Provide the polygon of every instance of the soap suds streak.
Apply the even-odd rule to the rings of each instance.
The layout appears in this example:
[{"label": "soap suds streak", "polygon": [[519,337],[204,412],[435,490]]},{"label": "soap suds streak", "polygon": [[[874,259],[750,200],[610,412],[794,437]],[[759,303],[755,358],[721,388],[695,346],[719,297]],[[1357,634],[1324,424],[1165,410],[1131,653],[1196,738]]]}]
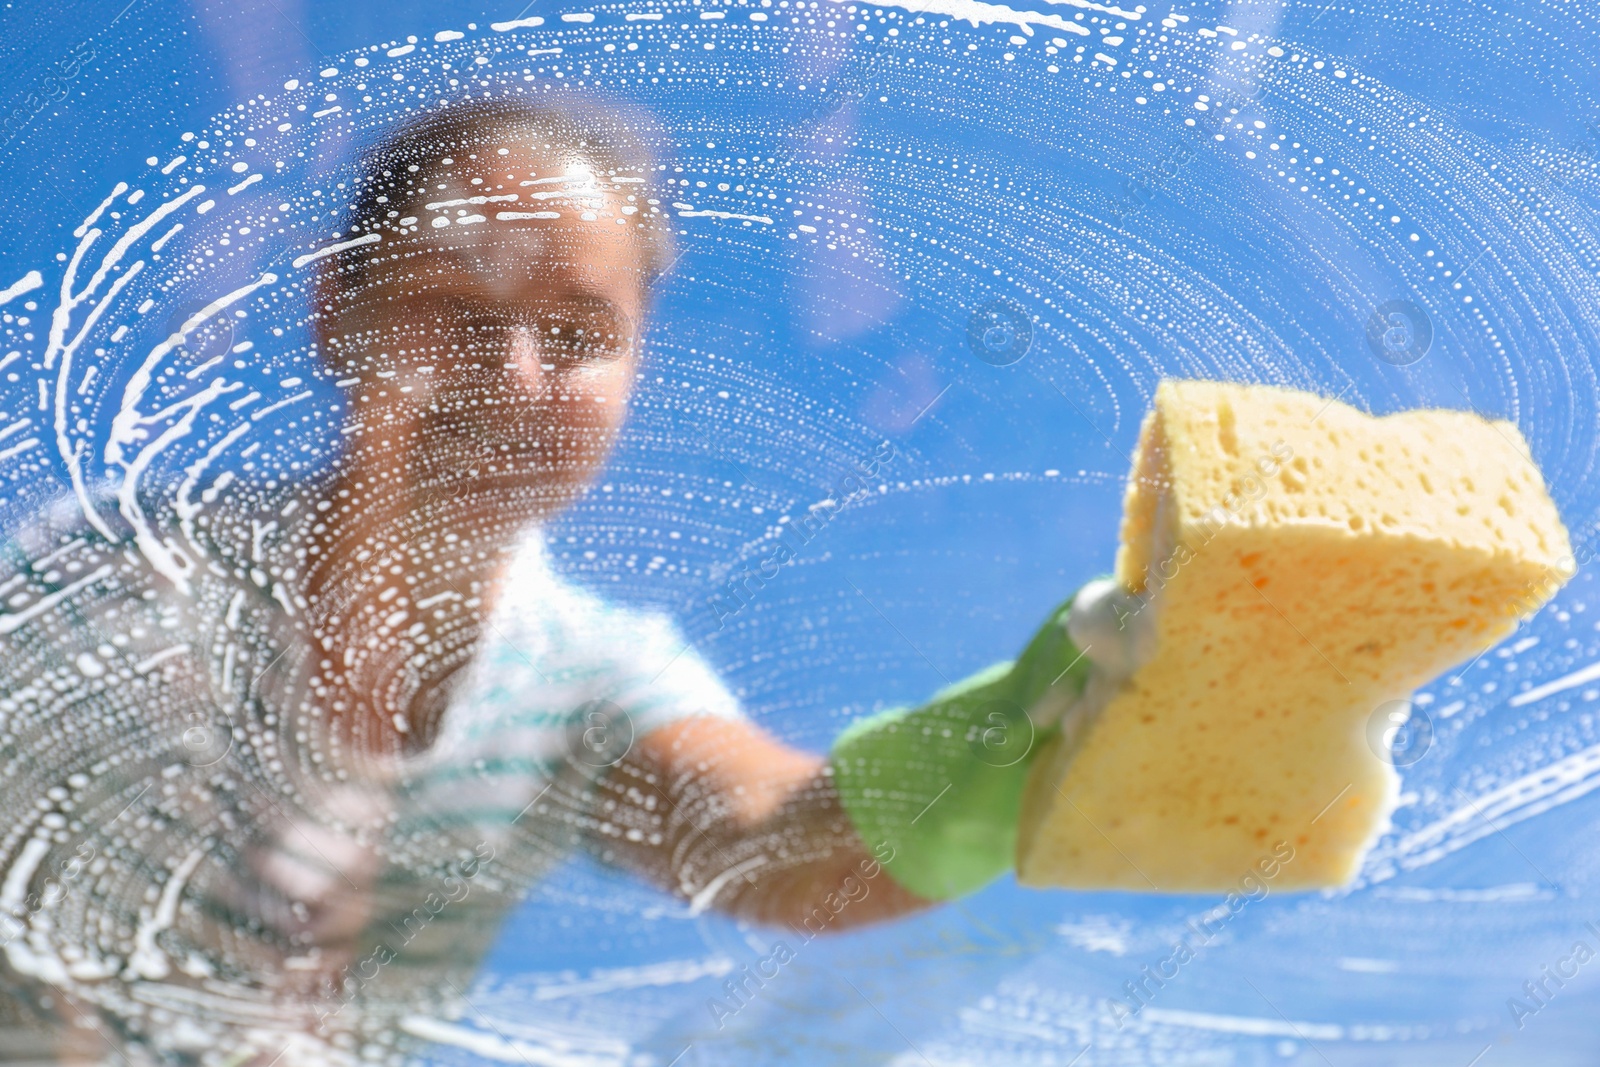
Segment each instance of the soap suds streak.
[{"label": "soap suds streak", "polygon": [[1290,1037],[1314,1041],[1339,1041],[1346,1037],[1346,1028],[1340,1025],[1291,1020],[1284,1018],[1247,1017],[1210,1013],[1171,1010],[1151,1007],[1142,1014],[1153,1023],[1193,1028],[1224,1033],[1260,1036]]},{"label": "soap suds streak", "polygon": [[157,935],[170,927],[175,919],[179,901],[188,881],[205,857],[204,850],[196,850],[181,862],[164,883],[157,903],[151,914],[141,922],[135,934],[135,950],[128,962],[129,972],[139,977],[154,980],[164,979],[170,972],[170,962],[156,940]]},{"label": "soap suds streak", "polygon": [[110,565],[104,565],[53,592],[39,598],[23,608],[0,615],[0,635],[9,634],[24,625],[38,615],[52,609],[59,603],[73,596],[81,589],[112,575],[115,569]]},{"label": "soap suds streak", "polygon": [[7,303],[16,297],[32,291],[43,286],[43,279],[41,273],[36,269],[30,271],[17,281],[0,291],[0,304]]},{"label": "soap suds streak", "polygon": [[1550,696],[1576,688],[1600,680],[1600,661],[1547,683],[1541,684],[1512,696],[1508,702],[1511,707],[1520,707],[1540,701]]},{"label": "soap suds streak", "polygon": [[535,984],[533,996],[537,1000],[550,1000],[594,995],[655,986],[665,986],[694,982],[706,977],[719,978],[735,969],[734,962],[724,956],[699,960],[666,961],[637,967],[615,968],[595,972],[582,979],[561,979]]},{"label": "soap suds streak", "polygon": [[481,1030],[422,1016],[405,1019],[402,1026],[408,1033],[442,1045],[464,1049],[494,1062],[530,1064],[534,1067],[622,1067],[628,1062],[625,1049],[608,1054],[585,1048],[554,1049],[543,1043],[536,1044],[507,1038],[492,1030]]},{"label": "soap suds streak", "polygon": [[1419,828],[1406,830],[1380,844],[1369,856],[1358,885],[1368,885],[1386,881],[1404,872],[1426,867],[1485,838],[1501,833],[1508,827],[1552,811],[1581,798],[1600,787],[1600,744],[1557,760],[1544,767],[1478,795],[1459,794],[1459,805],[1442,817]]},{"label": "soap suds streak", "polygon": [[332,243],[309,253],[296,257],[293,262],[293,266],[298,269],[306,266],[313,262],[348,249],[381,242],[382,238],[381,234],[373,233],[346,241]]}]

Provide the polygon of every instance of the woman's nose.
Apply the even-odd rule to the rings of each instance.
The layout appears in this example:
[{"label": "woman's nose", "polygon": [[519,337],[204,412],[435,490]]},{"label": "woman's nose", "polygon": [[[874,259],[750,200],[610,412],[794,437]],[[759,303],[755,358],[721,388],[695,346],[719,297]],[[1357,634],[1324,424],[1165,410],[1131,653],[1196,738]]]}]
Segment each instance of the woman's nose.
[{"label": "woman's nose", "polygon": [[507,340],[506,367],[513,376],[518,386],[524,389],[531,389],[538,386],[545,374],[542,352],[537,334],[533,328],[526,326],[512,327]]}]

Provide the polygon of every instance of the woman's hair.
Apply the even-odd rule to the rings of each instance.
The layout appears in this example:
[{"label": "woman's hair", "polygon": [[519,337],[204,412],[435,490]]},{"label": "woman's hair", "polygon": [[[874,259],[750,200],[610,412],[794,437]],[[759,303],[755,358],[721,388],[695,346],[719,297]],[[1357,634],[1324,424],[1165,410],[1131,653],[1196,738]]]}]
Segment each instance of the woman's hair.
[{"label": "woman's hair", "polygon": [[[479,192],[465,184],[454,157],[492,156],[501,148],[524,149],[587,165],[603,189],[611,193],[645,192],[649,174],[657,169],[657,157],[639,133],[654,126],[648,116],[622,107],[609,107],[587,97],[568,92],[536,101],[516,96],[470,99],[445,105],[388,133],[366,153],[355,197],[348,209],[348,236],[394,230],[399,219],[424,217],[426,203]],[[673,263],[673,242],[670,220],[655,206],[641,203],[630,219],[640,244],[644,282],[649,285]],[[345,288],[359,284],[371,249],[359,246],[343,251],[334,265]],[[453,193],[440,193],[440,182],[455,187]]]}]

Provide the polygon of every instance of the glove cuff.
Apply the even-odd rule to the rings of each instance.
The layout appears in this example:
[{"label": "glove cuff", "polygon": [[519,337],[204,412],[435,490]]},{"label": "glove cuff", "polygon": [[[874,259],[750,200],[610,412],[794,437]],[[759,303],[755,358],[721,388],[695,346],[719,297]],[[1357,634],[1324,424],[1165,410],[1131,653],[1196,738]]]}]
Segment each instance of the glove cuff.
[{"label": "glove cuff", "polygon": [[852,723],[836,740],[830,759],[833,777],[843,808],[862,839],[900,885],[926,899],[945,900],[972,893],[1013,867],[1021,798],[1032,756],[1050,727],[1037,728],[1029,713],[1066,706],[1082,692],[1089,667],[1066,633],[1069,600],[1052,613],[1016,661],[1000,662],[935,694],[928,703],[913,709],[892,709]]}]

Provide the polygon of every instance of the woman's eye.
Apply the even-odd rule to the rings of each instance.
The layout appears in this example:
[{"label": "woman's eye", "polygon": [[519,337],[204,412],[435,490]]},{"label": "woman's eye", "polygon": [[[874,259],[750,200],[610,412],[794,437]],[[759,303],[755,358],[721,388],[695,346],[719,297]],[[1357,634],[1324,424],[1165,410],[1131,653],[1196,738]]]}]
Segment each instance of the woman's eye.
[{"label": "woman's eye", "polygon": [[622,357],[630,353],[633,347],[632,332],[626,327],[626,318],[609,305],[592,305],[576,304],[553,309],[540,328],[541,347],[557,361],[575,364]]},{"label": "woman's eye", "polygon": [[514,341],[513,333],[526,332],[534,341],[543,363],[567,367],[626,356],[633,350],[635,338],[628,317],[606,301],[580,301],[528,307],[458,304],[451,311],[452,322],[445,324],[465,350],[508,352]]}]

